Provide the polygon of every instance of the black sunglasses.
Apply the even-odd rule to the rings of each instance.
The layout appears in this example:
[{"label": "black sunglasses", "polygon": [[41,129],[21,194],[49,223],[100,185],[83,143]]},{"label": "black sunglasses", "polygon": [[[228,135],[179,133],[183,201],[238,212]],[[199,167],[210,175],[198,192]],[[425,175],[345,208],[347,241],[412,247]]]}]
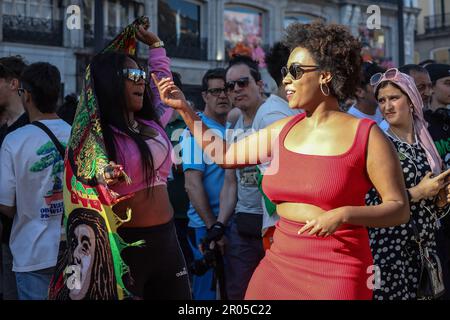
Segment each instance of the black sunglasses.
[{"label": "black sunglasses", "polygon": [[146,72],[140,69],[133,69],[127,68],[122,70],[122,75],[127,79],[136,83],[138,83],[141,79],[145,81],[147,78]]},{"label": "black sunglasses", "polygon": [[[298,63],[293,63],[288,67],[290,68],[284,67],[282,67],[281,72],[283,78],[284,78],[289,74],[291,75],[294,80],[298,80],[302,77],[304,73],[309,72],[315,71],[319,69],[319,66],[315,65],[302,65]],[[315,69],[309,69],[307,70],[303,69],[304,67],[313,68]]]},{"label": "black sunglasses", "polygon": [[229,92],[233,91],[235,89],[235,85],[237,84],[239,88],[244,88],[248,86],[250,81],[249,77],[243,77],[236,80],[226,82],[225,89]]},{"label": "black sunglasses", "polygon": [[26,91],[27,91],[31,92],[31,88],[23,83],[21,83],[19,88],[17,90],[18,95],[21,96],[22,96],[22,94]]},{"label": "black sunglasses", "polygon": [[218,97],[223,92],[226,96],[227,94],[227,88],[210,88],[212,89],[208,89],[207,92],[213,96]]}]

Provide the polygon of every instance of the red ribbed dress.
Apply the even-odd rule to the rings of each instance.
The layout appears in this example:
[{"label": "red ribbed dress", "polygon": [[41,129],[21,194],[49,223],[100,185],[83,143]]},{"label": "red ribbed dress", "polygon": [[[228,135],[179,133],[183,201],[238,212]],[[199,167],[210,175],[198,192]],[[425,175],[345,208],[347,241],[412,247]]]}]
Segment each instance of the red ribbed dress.
[{"label": "red ribbed dress", "polygon": [[[296,233],[304,224],[281,218],[277,224],[272,245],[254,272],[244,299],[372,299],[370,267],[373,263],[367,229],[361,226],[344,224],[331,236],[324,238]],[[285,138],[292,127],[304,118],[306,114],[300,114],[292,119],[282,130],[278,139],[279,149],[279,168],[277,174],[264,176],[262,184],[265,193],[274,203],[291,202],[310,204],[328,210],[344,206],[365,206],[365,195],[372,186],[367,174],[366,167],[367,141],[371,127],[375,122],[367,119],[360,120],[353,144],[345,153],[334,156],[321,156],[300,154],[286,149],[284,145]]]}]

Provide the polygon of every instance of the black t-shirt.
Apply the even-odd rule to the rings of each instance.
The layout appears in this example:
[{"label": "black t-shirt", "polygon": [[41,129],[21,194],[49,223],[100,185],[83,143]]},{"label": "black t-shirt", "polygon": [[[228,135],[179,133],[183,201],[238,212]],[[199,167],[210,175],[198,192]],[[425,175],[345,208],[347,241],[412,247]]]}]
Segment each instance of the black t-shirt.
[{"label": "black t-shirt", "polygon": [[[0,147],[7,134],[29,123],[28,115],[24,112],[15,122],[8,127],[5,125],[0,128]],[[12,219],[1,214],[0,213],[0,218],[3,226],[3,230],[1,239],[2,243],[8,244],[11,232],[12,224]]]},{"label": "black t-shirt", "polygon": [[[428,110],[424,112],[424,116],[429,125],[428,129],[432,137],[440,156],[443,160],[444,164],[447,169],[450,168],[450,109],[440,108],[435,111]],[[448,238],[450,235],[450,215],[446,215],[441,221],[444,227],[444,231]]]},{"label": "black t-shirt", "polygon": [[429,125],[428,129],[432,137],[438,151],[441,157],[445,164],[446,168],[450,168],[450,109],[440,108],[435,111],[428,110],[424,112],[424,116]]},{"label": "black t-shirt", "polygon": [[[177,165],[173,164],[172,167],[173,180],[169,180],[167,184],[169,197],[171,203],[174,210],[174,215],[175,219],[183,219],[188,220],[187,213],[189,206],[189,198],[185,189],[185,179],[183,171],[181,165]],[[174,131],[179,130],[186,128],[186,125],[183,120],[179,119],[171,122],[167,125],[165,130],[167,134],[170,139],[179,137],[176,135],[172,138]],[[179,140],[171,140],[174,148],[179,144]]]}]

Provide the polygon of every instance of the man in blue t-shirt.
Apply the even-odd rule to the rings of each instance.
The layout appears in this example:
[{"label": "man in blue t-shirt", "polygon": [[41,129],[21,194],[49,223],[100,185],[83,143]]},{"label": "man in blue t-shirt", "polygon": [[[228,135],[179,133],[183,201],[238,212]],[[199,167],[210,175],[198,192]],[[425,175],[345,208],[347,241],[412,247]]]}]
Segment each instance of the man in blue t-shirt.
[{"label": "man in blue t-shirt", "polygon": [[[189,221],[188,226],[189,241],[193,251],[194,259],[198,261],[204,257],[199,249],[202,239],[216,231],[224,232],[224,221],[217,221],[219,210],[219,198],[224,179],[224,170],[210,160],[195,141],[187,128],[181,138],[183,169],[185,173],[185,187],[189,197],[190,203],[188,214]],[[202,80],[202,96],[205,102],[205,111],[198,114],[206,125],[224,138],[227,125],[226,118],[232,107],[225,88],[225,69],[218,68],[207,71]],[[202,272],[198,268],[190,269],[193,274],[193,297],[197,300],[216,300],[216,291],[213,282],[213,272],[211,268],[204,275],[196,274]],[[223,240],[216,242],[223,253]]]}]

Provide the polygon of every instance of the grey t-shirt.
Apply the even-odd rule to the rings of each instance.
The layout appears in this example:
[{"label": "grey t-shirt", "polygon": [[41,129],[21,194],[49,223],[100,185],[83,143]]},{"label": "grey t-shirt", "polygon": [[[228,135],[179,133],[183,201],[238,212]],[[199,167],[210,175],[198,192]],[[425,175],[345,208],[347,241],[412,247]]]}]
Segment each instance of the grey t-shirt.
[{"label": "grey t-shirt", "polygon": [[[258,131],[266,127],[279,120],[287,117],[296,115],[302,111],[299,109],[290,109],[288,103],[284,100],[277,96],[273,94],[259,107],[257,112],[253,121],[252,126],[253,130]],[[276,212],[271,216],[267,213],[267,209],[265,207],[264,201],[262,201],[262,206],[264,214],[263,217],[263,230],[275,225],[279,218]],[[259,165],[260,170],[263,174],[268,165],[268,163]]]},{"label": "grey t-shirt", "polygon": [[[263,214],[262,201],[262,196],[258,188],[257,179],[257,166],[251,166],[238,169],[236,169],[237,187],[237,194],[238,198],[235,210],[236,213],[240,212],[244,213]],[[237,121],[234,127],[235,130],[234,139],[236,141],[241,139],[252,132],[252,126],[250,125],[245,128],[242,114]]]}]

